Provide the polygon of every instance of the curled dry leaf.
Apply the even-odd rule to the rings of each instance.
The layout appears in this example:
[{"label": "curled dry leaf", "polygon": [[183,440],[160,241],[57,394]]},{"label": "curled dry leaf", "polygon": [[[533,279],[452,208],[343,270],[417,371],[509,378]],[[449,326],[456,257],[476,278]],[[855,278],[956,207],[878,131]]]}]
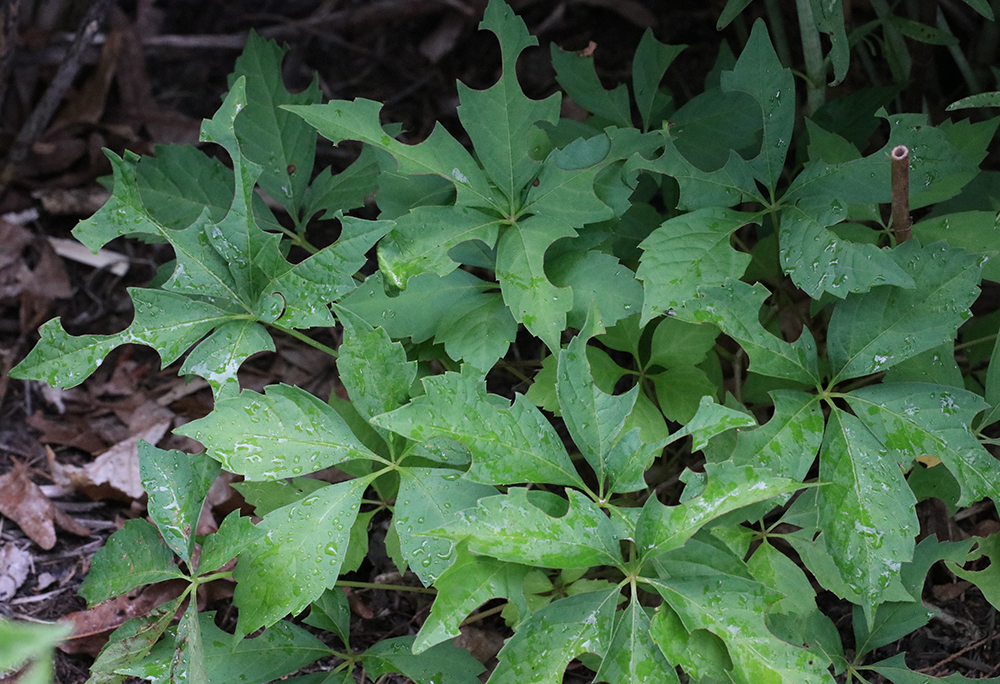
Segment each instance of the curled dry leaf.
[{"label": "curled dry leaf", "polygon": [[58,484],[79,489],[95,500],[116,499],[129,501],[140,498],[144,493],[141,482],[137,446],[139,440],[144,440],[154,445],[163,437],[170,425],[170,420],[158,422],[151,426],[116,444],[99,456],[91,463],[82,467],[61,464],[56,461],[54,452],[47,447],[48,459],[53,478]]},{"label": "curled dry leaf", "polygon": [[27,579],[31,562],[31,556],[29,552],[16,546],[11,543],[0,546],[0,601],[5,601],[14,595],[17,590]]},{"label": "curled dry leaf", "polygon": [[56,539],[54,525],[80,536],[90,536],[90,530],[57,508],[30,478],[26,466],[14,459],[14,470],[0,477],[0,513],[13,521],[37,544],[46,551],[54,547]]}]

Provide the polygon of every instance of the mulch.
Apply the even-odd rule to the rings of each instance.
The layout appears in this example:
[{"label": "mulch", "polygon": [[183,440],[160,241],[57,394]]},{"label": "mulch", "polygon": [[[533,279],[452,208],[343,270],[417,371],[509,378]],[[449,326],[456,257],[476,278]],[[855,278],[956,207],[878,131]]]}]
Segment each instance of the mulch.
[{"label": "mulch", "polygon": [[[425,138],[437,120],[464,141],[456,115],[458,79],[474,88],[486,88],[498,78],[499,51],[492,37],[476,31],[484,0],[234,0],[230,2],[134,0],[102,3],[107,5],[106,22],[75,58],[80,68],[46,120],[31,123],[86,17],[73,2],[47,2],[37,16],[23,16],[8,78],[0,59],[1,98],[0,243],[0,508],[0,549],[17,548],[19,556],[0,577],[0,616],[47,623],[87,608],[76,592],[103,541],[126,520],[144,515],[144,498],[131,462],[137,439],[156,437],[211,410],[211,393],[203,382],[185,383],[175,375],[178,365],[162,370],[156,353],[135,345],[118,348],[83,385],[66,391],[8,378],[7,371],[30,351],[42,322],[59,315],[70,332],[108,334],[125,328],[132,315],[126,287],[144,285],[170,256],[169,248],[119,240],[108,245],[104,262],[84,262],[61,243],[78,220],[92,214],[108,196],[99,179],[111,172],[101,148],[151,154],[157,144],[196,143],[201,119],[214,114],[248,30],[289,44],[283,75],[292,91],[306,86],[316,73],[326,98],[384,101],[385,120],[401,122],[412,142]],[[518,65],[526,94],[541,98],[557,88],[548,58],[548,43],[579,51],[596,42],[595,61],[607,85],[627,79],[633,51],[645,29],[653,28],[660,41],[690,45],[668,74],[667,83],[681,99],[697,94],[723,39],[736,46],[740,28],[720,34],[714,27],[725,0],[510,0],[542,47],[527,50]],[[942,611],[928,626],[875,654],[881,658],[907,650],[909,666],[940,676],[959,671],[971,679],[1000,675],[1000,640],[995,611],[976,588],[935,566],[928,580],[925,600]],[[429,611],[430,597],[417,593],[348,589],[356,647],[415,632]],[[302,386],[322,397],[340,389],[334,366],[295,339],[277,338],[277,352],[254,357],[241,369],[241,386],[257,389],[278,381]],[[162,597],[151,590],[78,620],[78,637],[57,653],[57,682],[67,684],[86,681],[93,656],[113,626]],[[1000,526],[989,502],[952,517],[926,501],[919,512],[927,528],[950,540],[995,533]],[[415,581],[398,575],[380,546],[388,521],[377,517],[372,522],[372,551],[362,568],[347,579],[396,585]],[[473,624],[462,638],[477,656],[488,662],[508,633],[497,615]],[[320,144],[316,167],[346,168],[358,151],[357,146]],[[200,598],[224,626],[234,622],[230,587],[221,586]],[[819,603],[843,630],[850,646],[849,606],[825,593]],[[210,496],[218,518],[244,503],[224,482]],[[158,443],[165,448],[194,449],[185,437],[167,435]],[[587,681],[584,671],[571,669],[567,681]],[[26,126],[36,128],[25,143]],[[945,100],[929,103],[938,112]]]}]

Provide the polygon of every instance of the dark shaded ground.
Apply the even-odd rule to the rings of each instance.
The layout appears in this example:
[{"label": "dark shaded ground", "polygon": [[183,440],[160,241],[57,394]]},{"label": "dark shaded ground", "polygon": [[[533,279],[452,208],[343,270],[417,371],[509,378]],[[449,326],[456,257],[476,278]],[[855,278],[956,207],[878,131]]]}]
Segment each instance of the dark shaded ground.
[{"label": "dark shaded ground", "polygon": [[[0,541],[29,551],[31,570],[12,598],[0,602],[0,615],[48,622],[86,607],[75,592],[102,542],[125,519],[143,514],[143,505],[117,483],[90,492],[54,483],[44,443],[59,462],[84,467],[109,448],[118,448],[165,421],[175,425],[207,413],[212,398],[206,389],[179,385],[174,367],[160,372],[158,358],[149,349],[118,349],[80,389],[54,393],[37,384],[9,380],[5,373],[32,348],[39,323],[58,314],[73,333],[108,333],[124,328],[132,313],[124,286],[145,284],[170,250],[119,241],[108,246],[127,256],[132,266],[125,276],[55,256],[44,237],[66,237],[77,220],[96,209],[106,196],[95,180],[111,171],[99,148],[150,153],[154,143],[196,142],[200,118],[213,115],[249,28],[290,44],[284,75],[291,89],[303,88],[317,71],[325,97],[383,100],[386,120],[402,122],[412,141],[422,140],[439,120],[462,140],[456,116],[456,78],[477,89],[492,85],[498,74],[498,50],[493,37],[475,30],[484,3],[479,0],[291,0],[214,2],[137,0],[112,11],[103,51],[93,48],[84,53],[83,68],[52,123],[43,128],[0,196],[0,213],[41,210],[22,230],[0,229],[0,311],[0,473],[13,473],[18,462],[60,509],[86,528],[87,537],[58,530],[52,548],[45,551],[12,523],[0,517]],[[667,83],[681,101],[697,93],[723,39],[737,52],[749,20],[720,33],[714,29],[723,1],[523,0],[510,2],[543,45],[526,53],[519,64],[524,90],[538,98],[556,89],[547,51],[549,41],[574,51],[596,42],[596,62],[608,85],[627,79],[633,51],[644,29],[651,26],[660,41],[690,45],[668,74]],[[939,676],[958,671],[971,678],[1000,675],[1000,649],[995,612],[976,589],[961,585],[943,569],[934,569],[925,599],[943,611],[928,627],[877,653],[880,658],[907,650],[911,666]],[[79,18],[66,4],[55,20],[26,16],[3,112],[0,149],[7,150],[53,74]],[[352,593],[356,646],[414,632],[428,612],[431,599],[425,594],[366,590]],[[276,381],[301,385],[323,397],[339,388],[334,368],[292,339],[283,339],[277,353],[252,359],[241,374],[243,385],[257,389]],[[913,112],[926,105],[932,114],[966,93],[939,51],[918,50],[922,88],[902,97],[903,106]],[[993,507],[985,504],[951,519],[928,503],[920,505],[926,528],[954,540],[1000,530]],[[413,581],[397,576],[375,543],[368,563],[351,579],[397,584]],[[91,655],[58,653],[58,682],[72,684],[86,680]],[[469,633],[470,644],[488,653],[507,634],[496,616]],[[316,166],[346,167],[358,149],[324,145]],[[849,609],[826,593],[820,601],[849,639]],[[987,31],[968,12],[958,12],[955,30],[980,41]],[[224,622],[232,620],[225,587],[205,599]],[[223,492],[216,503],[219,512],[240,504]],[[386,525],[376,517],[372,526],[376,542]],[[978,306],[995,311],[996,301],[981,301]],[[181,437],[160,446],[185,447]],[[571,669],[568,681],[586,681]]]}]

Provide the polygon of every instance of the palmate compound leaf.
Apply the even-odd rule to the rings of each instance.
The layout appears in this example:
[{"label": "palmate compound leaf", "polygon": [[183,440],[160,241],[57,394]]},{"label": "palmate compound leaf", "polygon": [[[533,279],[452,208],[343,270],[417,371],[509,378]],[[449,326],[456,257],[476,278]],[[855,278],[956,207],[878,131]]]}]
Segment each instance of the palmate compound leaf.
[{"label": "palmate compound leaf", "polygon": [[698,495],[676,506],[663,506],[655,496],[648,499],[636,523],[635,538],[637,548],[644,557],[651,557],[683,546],[691,536],[712,520],[732,511],[778,495],[793,492],[803,487],[800,482],[773,476],[767,469],[751,466],[737,466],[729,462],[706,464],[707,484]]},{"label": "palmate compound leaf", "polygon": [[351,529],[358,512],[362,496],[374,475],[322,487],[302,499],[268,513],[259,525],[264,537],[254,541],[240,556],[234,575],[237,582],[234,601],[240,610],[235,637],[240,638],[262,627],[269,627],[287,614],[297,614],[337,581],[347,550]]},{"label": "palmate compound leaf", "polygon": [[987,406],[980,396],[962,389],[921,383],[884,383],[852,391],[844,397],[859,418],[884,447],[899,453],[904,466],[926,455],[938,458],[955,477],[961,487],[961,497],[957,505],[965,506],[985,498],[997,498],[1000,493],[1000,462],[982,446],[970,430],[973,418]]},{"label": "palmate compound leaf", "polygon": [[902,564],[912,559],[915,537],[919,529],[915,511],[916,500],[899,467],[897,453],[882,442],[855,416],[835,408],[831,413],[820,456],[819,523],[827,547],[846,585],[859,596],[870,630],[874,615],[873,608],[884,601],[891,584],[898,578]]},{"label": "palmate compound leaf", "polygon": [[835,308],[830,320],[827,344],[835,382],[846,380],[886,369],[921,352],[953,340],[957,329],[970,315],[968,309],[978,294],[982,258],[939,243],[923,248],[913,239],[891,251],[894,259],[919,286],[913,289],[894,287],[878,287],[867,293],[849,296]]},{"label": "palmate compound leaf", "polygon": [[245,98],[244,79],[237,80],[216,117],[204,123],[203,138],[221,143],[230,153],[237,171],[232,174],[236,188],[230,208],[216,224],[208,206],[194,223],[179,231],[165,227],[153,218],[142,202],[136,181],[136,156],[128,152],[123,159],[109,153],[115,177],[115,193],[97,214],[77,226],[74,234],[94,251],[110,240],[123,235],[148,234],[164,239],[175,249],[176,265],[163,290],[134,290],[132,294],[136,312],[133,324],[119,335],[71,337],[55,322],[43,328],[42,342],[15,372],[50,380],[57,386],[72,386],[88,376],[112,348],[125,343],[147,344],[158,351],[164,364],[171,363],[213,329],[219,330],[192,352],[184,371],[199,373],[208,379],[218,397],[237,391],[236,371],[245,357],[258,351],[273,349],[272,341],[258,322],[271,323],[280,316],[282,324],[296,326],[333,324],[327,304],[355,287],[351,276],[364,262],[364,252],[392,226],[388,222],[344,221],[344,234],[338,242],[296,266],[284,261],[277,249],[278,236],[261,231],[255,221],[253,184],[259,170],[242,158],[232,127]]},{"label": "palmate compound leaf", "polygon": [[643,255],[635,277],[644,283],[643,321],[647,321],[662,313],[676,308],[695,297],[700,287],[723,284],[727,278],[740,278],[751,260],[751,255],[736,251],[730,244],[730,235],[741,227],[755,220],[754,215],[713,206],[687,213],[666,221],[639,245]]},{"label": "palmate compound leaf", "polygon": [[567,490],[569,499],[568,508],[564,514],[556,517],[539,507],[528,498],[528,489],[511,487],[507,494],[481,498],[475,508],[465,509],[451,522],[426,534],[457,540],[466,540],[471,552],[507,561],[548,568],[578,568],[605,565],[624,567],[619,541],[632,535],[620,519],[609,518],[589,497],[576,490]]},{"label": "palmate compound leaf", "polygon": [[489,680],[489,684],[561,684],[568,662],[582,653],[593,653],[603,658],[608,652],[612,639],[616,606],[620,596],[619,588],[579,594],[555,601],[534,613],[520,625],[515,635],[508,640],[498,655],[499,663]]},{"label": "palmate compound leaf", "polygon": [[442,439],[460,443],[471,452],[473,463],[466,477],[484,484],[515,484],[529,482],[584,486],[557,433],[541,412],[520,394],[509,407],[504,399],[487,394],[484,382],[478,377],[451,372],[422,379],[426,394],[413,399],[408,405],[374,418],[373,423],[419,442]]},{"label": "palmate compound leaf", "polygon": [[734,279],[729,279],[721,286],[705,288],[699,291],[699,295],[674,312],[678,319],[694,323],[712,323],[740,344],[750,357],[750,370],[758,374],[793,380],[811,386],[818,386],[820,382],[816,344],[808,328],[804,328],[799,339],[792,344],[774,336],[761,325],[758,316],[761,306],[770,293],[762,284],[749,285]]},{"label": "palmate compound leaf", "polygon": [[176,431],[198,440],[205,446],[207,455],[219,461],[226,470],[243,476],[250,480],[275,480],[303,475],[350,460],[359,459],[378,460],[377,456],[361,443],[341,416],[327,404],[302,389],[285,385],[270,385],[265,395],[247,389],[234,397],[219,400],[211,414],[182,426]]}]

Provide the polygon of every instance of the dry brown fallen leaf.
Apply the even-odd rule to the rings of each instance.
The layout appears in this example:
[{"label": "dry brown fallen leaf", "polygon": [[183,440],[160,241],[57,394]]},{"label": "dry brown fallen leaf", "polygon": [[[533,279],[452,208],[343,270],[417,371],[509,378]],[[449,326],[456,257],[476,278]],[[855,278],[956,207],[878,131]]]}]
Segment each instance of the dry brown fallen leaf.
[{"label": "dry brown fallen leaf", "polygon": [[68,614],[60,621],[73,625],[73,632],[71,637],[58,646],[65,653],[87,653],[95,657],[107,640],[111,632],[129,619],[147,615],[159,606],[179,596],[189,584],[186,580],[177,579],[146,586],[124,595],[113,598],[89,609]]},{"label": "dry brown fallen leaf", "polygon": [[140,439],[155,444],[163,437],[170,425],[171,420],[158,422],[111,447],[92,462],[82,467],[61,464],[56,461],[54,452],[46,446],[51,471],[55,482],[60,485],[75,488],[84,492],[94,500],[113,499],[129,501],[142,497],[144,493],[140,477],[137,446]]},{"label": "dry brown fallen leaf", "polygon": [[34,482],[29,477],[27,467],[13,458],[14,469],[0,477],[0,513],[14,522],[37,544],[46,551],[54,547],[56,539],[54,525],[79,536],[90,537],[90,530],[57,508]]},{"label": "dry brown fallen leaf", "polygon": [[31,564],[31,555],[28,551],[19,548],[12,543],[0,545],[0,601],[5,601],[14,595],[19,587],[26,581]]}]

